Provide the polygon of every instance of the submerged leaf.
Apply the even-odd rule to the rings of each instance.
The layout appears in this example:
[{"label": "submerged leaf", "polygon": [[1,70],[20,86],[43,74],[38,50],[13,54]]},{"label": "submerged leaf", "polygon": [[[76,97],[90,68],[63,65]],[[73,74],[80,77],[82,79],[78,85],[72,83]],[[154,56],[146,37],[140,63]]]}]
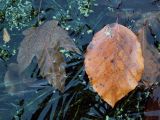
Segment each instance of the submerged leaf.
[{"label": "submerged leaf", "polygon": [[8,70],[5,75],[4,79],[4,83],[7,90],[11,95],[15,93],[16,90],[17,92],[17,88],[19,92],[20,90],[24,89],[24,87],[22,88],[21,89],[22,85],[21,85],[18,87],[13,87],[13,84],[22,84],[23,82],[23,81],[19,79],[21,79],[17,71],[19,70],[18,67],[18,65],[14,63],[12,63],[8,66]]},{"label": "submerged leaf", "polygon": [[62,54],[59,52],[60,48],[64,48],[64,49],[72,51],[77,52],[79,53],[79,49],[76,47],[74,43],[68,35],[66,31],[61,28],[57,25],[59,23],[58,22],[53,20],[47,22],[36,28],[29,28],[22,33],[26,36],[25,37],[21,43],[19,49],[17,60],[19,68],[19,74],[21,74],[30,64],[34,56],[35,57],[36,57],[38,61],[38,65],[40,69],[41,73],[41,75],[47,79],[54,87],[62,91],[63,91],[66,73],[65,72],[65,62]]},{"label": "submerged leaf", "polygon": [[155,26],[156,24],[160,19],[160,12],[158,11],[159,12],[155,11],[151,11],[153,12],[148,12],[144,14],[143,13],[140,19],[136,21],[135,26],[136,28],[140,28],[144,26],[143,25],[147,23],[151,25]]},{"label": "submerged leaf", "polygon": [[160,96],[159,92],[160,90],[160,86],[156,86],[150,96],[148,100],[147,101],[146,105],[145,106],[145,110],[144,114],[145,116],[145,120],[159,120],[160,118]]},{"label": "submerged leaf", "polygon": [[51,84],[56,88],[62,91],[63,91],[63,89],[66,77],[65,66],[66,65],[62,55],[60,52],[55,49],[49,48],[51,49],[47,48],[49,49],[44,49],[44,50],[39,58],[38,64],[40,68],[41,74],[42,76],[46,77],[46,78],[49,82]]},{"label": "submerged leaf", "polygon": [[160,55],[156,49],[153,44],[151,44],[149,39],[150,39],[152,38],[148,36],[150,36],[150,32],[149,32],[147,27],[142,27],[144,28],[140,29],[138,33],[139,33],[138,36],[143,48],[142,50],[144,58],[144,73],[142,79],[142,81],[147,88],[154,84],[155,83],[160,81]]},{"label": "submerged leaf", "polygon": [[9,42],[11,38],[10,39],[10,34],[8,32],[6,28],[4,28],[3,31],[3,40],[6,44],[7,43]]},{"label": "submerged leaf", "polygon": [[119,24],[113,24],[105,26],[102,30],[101,29],[98,33],[97,32],[93,38],[92,42],[89,44],[85,58],[85,68],[91,82],[95,91],[109,104],[113,107],[114,107],[115,103],[120,100],[120,99],[126,95],[138,85],[138,82],[141,78],[143,72],[144,66],[143,59],[140,42],[139,42],[137,37],[132,31],[125,27]]},{"label": "submerged leaf", "polygon": [[[58,26],[57,27],[58,22],[53,20],[51,21],[49,21],[36,28],[30,28],[24,31],[23,33],[25,36],[24,40],[21,43],[18,54],[17,59],[18,64],[21,64],[21,73],[31,62],[31,61],[35,55],[38,59],[39,61],[40,57],[44,50],[47,50],[48,48],[52,48],[56,51],[58,51],[61,46],[67,50],[76,51],[74,52],[79,52],[75,45],[72,41],[70,37],[68,36],[67,32]],[[55,49],[56,48],[58,49]]]},{"label": "submerged leaf", "polygon": [[160,90],[160,86],[157,86],[153,91],[153,92],[152,96],[154,101],[158,101],[160,107],[160,93],[159,95]]},{"label": "submerged leaf", "polygon": [[8,70],[5,75],[4,78],[4,84],[7,91],[10,95],[14,95],[23,96],[24,94],[24,93],[32,91],[32,89],[28,90],[26,90],[27,87],[31,85],[35,82],[35,79],[32,78],[32,79],[24,75],[25,74],[21,75],[19,73],[19,65],[15,63],[10,63],[8,66]]}]

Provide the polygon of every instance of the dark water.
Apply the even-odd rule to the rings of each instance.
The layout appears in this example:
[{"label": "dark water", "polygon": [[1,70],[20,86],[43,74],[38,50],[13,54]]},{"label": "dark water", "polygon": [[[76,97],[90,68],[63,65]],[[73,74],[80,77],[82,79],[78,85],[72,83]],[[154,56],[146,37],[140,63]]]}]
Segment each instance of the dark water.
[{"label": "dark water", "polygon": [[[111,23],[117,22],[132,29],[132,30],[136,32],[143,26],[146,18],[151,26],[152,33],[149,41],[150,43],[157,51],[160,50],[160,15],[158,16],[160,12],[160,0],[27,0],[0,0],[0,7],[0,57],[0,120],[64,120],[79,120],[124,119],[138,120],[143,119],[151,119],[156,120],[160,119],[160,90],[158,82],[150,88],[146,89],[142,87],[138,87],[117,103],[113,109],[106,103],[95,93],[90,85],[86,74],[85,73],[83,63],[84,55],[72,54],[72,58],[66,59],[67,65],[66,69],[68,77],[66,81],[64,94],[60,92],[47,83],[45,79],[38,75],[38,71],[34,71],[38,62],[34,59],[31,64],[24,73],[28,80],[33,79],[35,80],[28,86],[19,82],[11,85],[11,87],[14,86],[14,89],[8,90],[4,84],[4,76],[8,68],[9,63],[16,62],[17,53],[19,45],[23,38],[22,31],[33,26],[38,26],[40,21],[44,22],[53,19],[58,20],[61,27],[67,30],[70,36],[75,39],[75,42],[78,48],[84,53],[88,44],[91,40],[94,34],[104,26]],[[7,29],[10,35],[11,39],[7,44],[4,43],[3,38],[3,28]],[[17,77],[15,72],[13,80],[21,80],[21,76]],[[19,18],[15,15],[21,16]],[[158,76],[157,81],[160,80]],[[151,18],[147,17],[151,15]],[[10,91],[16,91],[11,93]]]}]

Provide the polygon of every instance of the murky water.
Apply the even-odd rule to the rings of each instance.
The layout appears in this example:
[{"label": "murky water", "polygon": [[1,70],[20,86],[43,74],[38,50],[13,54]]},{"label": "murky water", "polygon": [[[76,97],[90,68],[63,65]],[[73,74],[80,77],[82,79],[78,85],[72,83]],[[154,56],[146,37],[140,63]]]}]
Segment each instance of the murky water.
[{"label": "murky water", "polygon": [[[160,74],[155,78],[155,84],[148,88],[138,86],[136,89],[129,93],[126,97],[119,101],[113,109],[94,92],[85,73],[83,63],[85,50],[88,44],[91,40],[94,34],[107,24],[117,22],[132,29],[136,33],[146,22],[150,24],[148,35],[148,41],[155,50],[160,51],[160,0],[0,0],[0,120],[45,120],[85,120],[118,119],[145,119],[149,120],[152,118],[156,120],[160,119],[160,96],[159,92]],[[81,55],[73,53],[71,58],[66,58],[67,66],[66,65],[67,78],[64,93],[59,92],[49,85],[46,79],[39,75],[39,70],[36,69],[37,65],[37,60],[33,59],[31,64],[24,72],[23,76],[16,75],[16,71],[13,71],[12,82],[9,87],[6,87],[4,83],[4,76],[8,69],[10,69],[8,65],[16,61],[17,54],[20,43],[24,38],[22,31],[33,26],[39,26],[39,23],[54,19],[59,21],[59,26],[67,30],[69,34],[74,40],[77,46],[83,54]],[[3,29],[6,28],[11,39],[8,43],[4,43],[3,38]],[[26,78],[25,83],[22,84],[21,80],[24,75]]]}]

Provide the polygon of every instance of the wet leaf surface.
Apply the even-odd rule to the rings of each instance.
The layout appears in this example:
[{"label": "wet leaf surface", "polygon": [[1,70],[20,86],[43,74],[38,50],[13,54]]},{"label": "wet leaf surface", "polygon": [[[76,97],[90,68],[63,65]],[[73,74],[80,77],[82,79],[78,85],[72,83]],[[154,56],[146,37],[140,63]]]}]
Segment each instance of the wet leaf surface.
[{"label": "wet leaf surface", "polygon": [[150,26],[144,26],[139,32],[139,39],[142,45],[142,49],[144,58],[144,75],[143,73],[142,81],[144,85],[146,88],[158,83],[159,81],[160,83],[160,55],[157,49],[155,48],[153,39],[151,34],[152,34],[148,27]]},{"label": "wet leaf surface", "polygon": [[[79,52],[78,48],[76,47],[74,43],[71,39],[63,29],[57,26],[58,22],[53,20],[47,22],[40,26],[36,28],[29,28],[22,33],[26,36],[25,37],[22,41],[19,48],[17,59],[18,65],[14,65],[18,67],[12,67],[13,69],[15,68],[15,74],[17,71],[17,76],[23,72],[30,64],[33,59],[33,57],[36,57],[38,61],[38,65],[40,69],[40,74],[48,80],[50,84],[52,84],[55,88],[60,90],[63,91],[66,77],[65,68],[65,63],[62,52],[61,54],[60,52],[60,48],[64,48],[65,50],[76,51],[74,52]],[[10,83],[6,80],[11,81],[11,76],[14,76],[9,72],[8,72],[5,78],[5,83],[7,85]]]},{"label": "wet leaf surface", "polygon": [[92,42],[88,45],[87,50],[85,57],[85,68],[92,85],[95,91],[109,104],[113,107],[114,107],[115,103],[125,96],[126,95],[138,85],[138,81],[140,81],[144,68],[144,60],[142,54],[141,45],[137,37],[132,31],[125,27],[119,24],[114,23],[116,24],[113,24],[107,25],[94,35]]}]

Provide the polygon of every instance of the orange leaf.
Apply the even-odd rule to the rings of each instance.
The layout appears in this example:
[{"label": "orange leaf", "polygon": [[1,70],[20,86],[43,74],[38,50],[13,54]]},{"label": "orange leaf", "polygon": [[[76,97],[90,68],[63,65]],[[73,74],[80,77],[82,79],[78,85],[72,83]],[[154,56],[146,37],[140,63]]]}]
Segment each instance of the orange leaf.
[{"label": "orange leaf", "polygon": [[142,54],[140,42],[138,40],[137,36],[129,29],[119,24],[115,23],[115,24],[106,25],[103,29],[96,33],[93,39],[89,45],[88,44],[87,51],[85,57],[85,66],[86,72],[94,89],[102,98],[104,100],[113,107],[114,107],[115,103],[130,92],[131,91],[138,85],[138,82],[141,78],[144,68],[144,62]]}]

